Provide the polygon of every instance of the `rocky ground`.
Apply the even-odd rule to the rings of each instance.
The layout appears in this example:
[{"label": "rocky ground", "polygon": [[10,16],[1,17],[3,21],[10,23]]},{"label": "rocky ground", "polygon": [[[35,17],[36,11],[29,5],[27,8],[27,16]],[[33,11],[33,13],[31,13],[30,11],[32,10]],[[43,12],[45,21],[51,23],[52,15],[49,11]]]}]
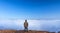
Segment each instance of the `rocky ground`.
[{"label": "rocky ground", "polygon": [[43,31],[36,31],[30,30],[27,32],[26,32],[22,30],[17,30],[19,31],[15,30],[0,30],[0,33],[56,33],[54,32]]}]

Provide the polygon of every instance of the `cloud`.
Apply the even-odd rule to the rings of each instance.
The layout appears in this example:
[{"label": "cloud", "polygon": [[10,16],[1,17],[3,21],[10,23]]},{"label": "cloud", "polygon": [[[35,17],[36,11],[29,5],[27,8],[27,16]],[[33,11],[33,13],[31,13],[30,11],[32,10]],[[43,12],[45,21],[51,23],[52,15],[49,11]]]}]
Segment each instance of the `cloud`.
[{"label": "cloud", "polygon": [[[60,26],[59,22],[60,24],[60,20],[56,19],[58,20],[54,19],[52,20],[27,20],[29,24],[29,28],[28,26],[29,30],[41,30],[54,31],[59,31],[60,29],[59,25]],[[1,25],[5,27],[7,26],[8,28],[12,27],[13,30],[14,27],[19,30],[20,29],[24,29],[24,25],[22,24],[24,24],[24,20],[18,19],[15,20],[13,19],[1,20],[0,18],[0,27]]]},{"label": "cloud", "polygon": [[53,31],[60,31],[59,29],[60,29],[59,25],[60,26],[59,22],[60,24],[60,20],[29,20],[30,27],[29,28],[33,30],[42,30]]}]

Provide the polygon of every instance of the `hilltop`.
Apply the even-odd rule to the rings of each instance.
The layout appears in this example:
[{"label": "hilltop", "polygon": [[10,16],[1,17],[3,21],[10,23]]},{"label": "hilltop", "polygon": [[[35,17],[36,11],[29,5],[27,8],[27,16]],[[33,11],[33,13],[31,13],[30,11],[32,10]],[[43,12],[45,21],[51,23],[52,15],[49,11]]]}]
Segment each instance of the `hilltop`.
[{"label": "hilltop", "polygon": [[0,33],[56,33],[54,32],[43,31],[39,31],[33,30],[28,30],[28,32],[26,32],[23,30],[0,30]]}]

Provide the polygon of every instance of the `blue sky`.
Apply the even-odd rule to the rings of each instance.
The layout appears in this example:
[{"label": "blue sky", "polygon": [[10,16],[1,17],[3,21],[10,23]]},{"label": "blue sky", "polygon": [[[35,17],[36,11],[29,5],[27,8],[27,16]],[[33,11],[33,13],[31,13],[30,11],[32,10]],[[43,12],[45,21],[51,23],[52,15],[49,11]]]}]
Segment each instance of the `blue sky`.
[{"label": "blue sky", "polygon": [[[37,29],[38,30],[38,29],[45,29],[45,30],[49,30],[49,31],[60,31],[60,27],[59,26],[60,24],[59,24],[60,23],[60,0],[0,0],[0,25],[2,25],[1,27],[3,26],[5,27],[8,26],[8,28],[13,28],[16,27],[15,29],[17,29],[19,27],[19,30],[20,28],[24,29],[22,28],[22,26],[21,27],[19,27],[24,21],[21,20],[20,19],[23,19],[24,20],[24,19],[28,19],[31,20],[31,21],[29,21],[29,24],[30,24],[30,29],[32,29],[33,27],[35,27],[34,25],[36,25],[36,28],[33,29],[39,28]],[[38,19],[38,24],[36,20]],[[14,26],[14,27],[11,27],[11,26]],[[39,20],[40,18],[41,20]],[[33,24],[35,22],[35,24]],[[6,23],[8,23],[7,25]],[[49,26],[48,28],[47,26]],[[33,19],[31,20],[31,19]],[[48,20],[48,19],[50,19]],[[56,21],[56,20],[58,20]],[[13,23],[15,23],[13,24]],[[21,23],[19,24],[19,23]],[[39,23],[41,23],[39,24]],[[42,24],[40,25],[40,24]],[[32,26],[32,28],[31,27]],[[41,26],[39,27],[39,26]],[[42,27],[40,28],[40,27]],[[20,21],[19,20],[20,20]],[[33,21],[32,21],[33,20]],[[42,21],[41,21],[42,20]],[[37,24],[36,24],[37,23]],[[31,25],[32,24],[32,25]],[[50,25],[51,24],[51,25]],[[38,26],[37,25],[38,25]],[[16,26],[17,26],[17,27]],[[44,28],[43,28],[44,27]],[[53,29],[54,28],[54,29]]]},{"label": "blue sky", "polygon": [[24,18],[29,19],[34,19],[47,18],[60,18],[60,1],[58,0],[0,0],[0,18],[6,18],[4,19],[9,18],[17,18],[26,19]]}]

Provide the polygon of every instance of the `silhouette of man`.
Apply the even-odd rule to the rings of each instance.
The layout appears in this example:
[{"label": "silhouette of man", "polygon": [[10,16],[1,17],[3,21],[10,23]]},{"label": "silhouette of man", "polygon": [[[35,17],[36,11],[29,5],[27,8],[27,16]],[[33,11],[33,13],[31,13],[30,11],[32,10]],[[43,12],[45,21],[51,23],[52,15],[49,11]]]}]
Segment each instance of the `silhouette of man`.
[{"label": "silhouette of man", "polygon": [[25,27],[24,31],[28,31],[28,23],[26,19],[24,23],[24,29]]}]

